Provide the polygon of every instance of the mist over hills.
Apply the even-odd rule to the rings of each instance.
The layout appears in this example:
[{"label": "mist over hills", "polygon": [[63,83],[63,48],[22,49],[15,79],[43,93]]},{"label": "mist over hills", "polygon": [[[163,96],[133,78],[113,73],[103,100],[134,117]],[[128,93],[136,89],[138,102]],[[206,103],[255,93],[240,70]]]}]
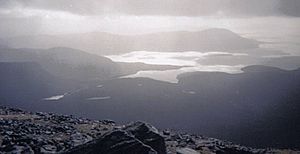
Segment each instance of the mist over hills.
[{"label": "mist over hills", "polygon": [[98,32],[81,34],[57,35],[47,35],[27,36],[4,39],[1,42],[11,47],[20,48],[51,48],[59,46],[69,47],[91,52],[92,53],[101,54],[101,55],[126,53],[126,52],[147,50],[146,51],[172,52],[189,51],[198,51],[217,50],[230,51],[234,50],[258,48],[259,42],[251,39],[244,38],[233,32],[226,29],[221,29],[216,28],[195,32],[180,31],[170,32],[165,32],[149,34],[133,35],[121,35]]}]

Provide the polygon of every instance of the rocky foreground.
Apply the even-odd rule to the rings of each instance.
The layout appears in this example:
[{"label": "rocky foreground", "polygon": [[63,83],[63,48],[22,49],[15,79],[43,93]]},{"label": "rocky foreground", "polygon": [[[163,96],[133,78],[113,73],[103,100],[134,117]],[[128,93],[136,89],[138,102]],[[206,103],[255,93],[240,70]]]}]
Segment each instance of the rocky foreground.
[{"label": "rocky foreground", "polygon": [[241,153],[287,153],[291,154],[296,153],[300,153],[299,151],[287,150],[263,149],[256,149],[238,145],[216,139],[182,133],[177,133],[169,130],[159,131],[149,124],[142,122],[136,122],[120,126],[109,120],[105,120],[99,121],[80,118],[76,118],[72,116],[52,114],[53,113],[34,113],[12,108],[0,107],[0,153],[51,153],[80,154],[84,153],[93,154],[196,154],[203,153],[207,154],[216,153],[226,153],[230,154]]}]

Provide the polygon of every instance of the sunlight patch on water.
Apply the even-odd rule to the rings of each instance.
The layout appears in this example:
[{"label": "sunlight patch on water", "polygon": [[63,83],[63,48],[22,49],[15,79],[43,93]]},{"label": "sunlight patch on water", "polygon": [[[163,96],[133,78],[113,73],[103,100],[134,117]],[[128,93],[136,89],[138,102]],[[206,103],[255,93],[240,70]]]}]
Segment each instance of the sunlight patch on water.
[{"label": "sunlight patch on water", "polygon": [[232,57],[237,56],[249,56],[245,53],[233,53],[213,51],[209,52],[205,51],[201,52],[197,51],[173,52],[165,52],[143,51],[134,51],[132,52],[119,55],[112,55],[106,56],[114,61],[121,62],[140,62],[148,64],[162,65],[186,66],[182,68],[170,70],[160,71],[140,71],[135,74],[121,77],[122,78],[129,78],[144,77],[167,82],[176,83],[178,82],[177,75],[188,72],[202,71],[215,72],[219,72],[236,73],[241,72],[240,69],[246,65],[235,65],[231,66],[227,65],[201,65],[196,62],[202,59],[207,59],[213,57],[228,56]]},{"label": "sunlight patch on water", "polygon": [[132,75],[124,76],[121,78],[129,78],[144,77],[162,81],[173,83],[177,83],[178,81],[177,77],[178,75],[183,73],[200,71],[213,72],[221,72],[234,73],[238,73],[242,72],[241,69],[245,65],[230,66],[224,65],[206,66],[196,65],[198,66],[190,67],[186,67],[179,69],[175,70],[159,71],[141,71],[137,73]]},{"label": "sunlight patch on water", "polygon": [[64,95],[60,95],[52,96],[48,98],[44,98],[43,100],[48,101],[53,101],[62,99],[66,94],[62,94]]},{"label": "sunlight patch on water", "polygon": [[113,61],[120,62],[140,62],[148,64],[163,65],[187,66],[193,66],[198,65],[196,61],[202,58],[206,58],[210,56],[228,55],[233,56],[246,56],[249,54],[241,53],[233,53],[214,51],[201,51],[203,52],[198,51],[194,51],[174,52],[165,52],[145,51],[133,51],[133,52],[117,55],[109,55],[105,57],[112,59]]}]

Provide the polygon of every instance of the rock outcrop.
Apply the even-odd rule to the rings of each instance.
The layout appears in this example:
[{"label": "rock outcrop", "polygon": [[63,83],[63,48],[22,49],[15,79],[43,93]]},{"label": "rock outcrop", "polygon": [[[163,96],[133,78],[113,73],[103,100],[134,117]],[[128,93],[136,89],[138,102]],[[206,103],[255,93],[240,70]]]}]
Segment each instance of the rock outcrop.
[{"label": "rock outcrop", "polygon": [[109,120],[98,121],[72,117],[73,116],[60,115],[49,113],[34,113],[12,108],[0,107],[0,153],[43,153],[88,154],[187,154],[208,153],[233,154],[246,153],[244,154],[253,153],[298,153],[300,151],[268,149],[258,149],[237,145],[229,142],[197,135],[192,135],[185,133],[179,133],[167,130],[159,131],[151,125],[144,122],[136,122],[121,126],[116,125],[113,121]]},{"label": "rock outcrop", "polygon": [[160,134],[157,129],[150,125],[146,123],[142,122],[136,122],[125,126],[124,130],[130,133],[136,138],[138,139],[145,144],[151,147],[159,154],[165,154],[166,152],[166,148],[165,144],[164,139]]},{"label": "rock outcrop", "polygon": [[65,153],[72,154],[99,154],[97,153],[104,154],[157,154],[157,152],[153,149],[150,146],[146,145],[131,135],[124,131],[118,130],[116,130],[108,133],[96,139],[89,143],[85,144],[82,145],[70,150]]}]

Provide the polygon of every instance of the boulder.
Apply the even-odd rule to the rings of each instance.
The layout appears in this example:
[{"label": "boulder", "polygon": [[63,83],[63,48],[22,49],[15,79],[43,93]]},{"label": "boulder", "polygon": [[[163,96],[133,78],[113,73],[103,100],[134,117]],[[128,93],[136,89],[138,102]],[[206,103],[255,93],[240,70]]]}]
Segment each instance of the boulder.
[{"label": "boulder", "polygon": [[159,154],[166,154],[166,146],[165,144],[164,137],[162,137],[156,128],[151,125],[147,123],[141,122],[134,122],[136,123],[132,123],[124,127],[123,130],[124,130],[130,133],[136,138],[145,144],[149,146],[155,150]]},{"label": "boulder", "polygon": [[140,141],[128,133],[124,131],[120,130],[116,130],[108,133],[97,139],[93,140],[93,141],[83,145],[77,147],[66,152],[68,154],[157,154],[157,152],[149,146],[144,144]]}]

